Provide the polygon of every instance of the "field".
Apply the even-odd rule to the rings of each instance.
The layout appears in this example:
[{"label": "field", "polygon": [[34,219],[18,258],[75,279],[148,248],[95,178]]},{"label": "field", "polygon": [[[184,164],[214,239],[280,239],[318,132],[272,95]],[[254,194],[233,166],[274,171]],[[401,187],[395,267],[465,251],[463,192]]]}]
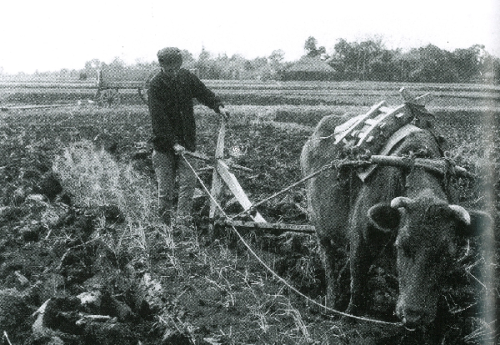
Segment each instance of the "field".
[{"label": "field", "polygon": [[[285,82],[269,81],[265,82],[253,81],[207,80],[206,84],[224,99],[226,103],[234,105],[293,105],[298,106],[305,105],[370,106],[381,100],[385,100],[390,104],[399,104],[401,100],[398,91],[403,85],[399,83],[361,82]],[[0,105],[14,105],[18,103],[42,104],[61,103],[94,98],[97,87],[97,81],[84,81],[72,80],[60,81],[0,80]],[[430,92],[434,97],[431,107],[442,109],[498,109],[500,100],[500,86],[477,84],[421,84],[415,83],[411,85],[411,90],[417,95]],[[110,84],[121,86],[122,103],[129,104],[142,104],[136,90],[138,86],[143,88],[143,82],[123,82]]]},{"label": "field", "polygon": [[[481,280],[482,258],[474,241],[464,248],[458,267],[450,275],[450,284],[443,284],[443,300],[436,326],[415,334],[397,326],[343,320],[306,301],[272,276],[228,229],[217,228],[215,239],[207,231],[207,198],[196,199],[196,227],[182,230],[165,226],[156,218],[155,185],[148,141],[151,131],[148,112],[133,89],[122,90],[122,104],[105,108],[77,100],[91,99],[96,92],[91,83],[72,83],[63,88],[53,83],[24,83],[0,82],[0,106],[10,107],[39,104],[70,104],[62,108],[1,111],[0,116],[0,175],[2,179],[0,214],[0,326],[4,343],[21,344],[118,344],[260,344],[481,344],[498,343],[496,323],[486,324],[484,314],[495,310],[494,302],[481,309],[481,296],[499,298],[498,284],[486,288]],[[400,84],[363,82],[302,83],[206,81],[208,86],[221,96],[232,115],[226,136],[226,153],[241,152],[230,159],[254,171],[236,175],[252,201],[259,201],[300,179],[299,158],[301,148],[317,122],[326,114],[357,115],[383,99],[393,106],[401,105]],[[413,84],[405,86],[416,95],[428,92],[435,96],[427,108],[436,115],[436,128],[448,140],[452,159],[478,175],[478,179],[451,181],[458,189],[461,205],[487,211],[496,219],[500,211],[498,175],[500,160],[500,87],[473,85]],[[244,236],[264,262],[304,294],[321,304],[324,296],[324,278],[314,236],[306,234],[245,232]],[[308,224],[304,189],[300,187],[258,208],[264,218],[274,222]],[[366,316],[391,322],[398,321],[393,317],[394,275],[383,273],[382,263],[369,278],[374,297]],[[197,104],[198,150],[213,156],[219,125],[217,115]],[[223,204],[228,214],[239,211],[228,193]],[[205,171],[200,176],[209,185],[211,175]],[[47,300],[46,309],[31,316]]]}]

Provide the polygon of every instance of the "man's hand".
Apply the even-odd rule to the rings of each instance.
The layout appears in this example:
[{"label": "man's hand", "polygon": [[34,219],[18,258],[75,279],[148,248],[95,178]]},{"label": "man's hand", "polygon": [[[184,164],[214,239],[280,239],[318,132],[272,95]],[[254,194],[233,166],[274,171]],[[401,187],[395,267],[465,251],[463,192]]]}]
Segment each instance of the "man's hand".
[{"label": "man's hand", "polygon": [[222,107],[219,107],[219,113],[223,118],[226,121],[228,121],[230,116],[230,113]]},{"label": "man's hand", "polygon": [[175,144],[173,148],[175,152],[175,154],[179,155],[184,153],[186,150],[183,146],[179,144]]}]

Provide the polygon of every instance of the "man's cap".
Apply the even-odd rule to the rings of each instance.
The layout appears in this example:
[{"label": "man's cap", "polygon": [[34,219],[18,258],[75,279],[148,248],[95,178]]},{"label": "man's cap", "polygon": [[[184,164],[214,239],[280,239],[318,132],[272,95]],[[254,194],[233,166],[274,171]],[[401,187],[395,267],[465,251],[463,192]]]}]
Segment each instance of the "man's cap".
[{"label": "man's cap", "polygon": [[160,50],[159,50],[157,54],[159,62],[165,64],[182,63],[182,57],[180,49],[175,47],[167,47]]}]

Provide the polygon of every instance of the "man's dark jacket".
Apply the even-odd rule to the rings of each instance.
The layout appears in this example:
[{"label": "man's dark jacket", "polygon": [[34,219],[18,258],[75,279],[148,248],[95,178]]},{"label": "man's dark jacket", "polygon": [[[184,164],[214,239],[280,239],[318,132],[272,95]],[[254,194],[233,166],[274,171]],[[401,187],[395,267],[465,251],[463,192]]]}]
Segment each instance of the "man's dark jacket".
[{"label": "man's dark jacket", "polygon": [[175,144],[180,144],[190,151],[196,151],[196,128],[193,109],[193,99],[195,98],[201,103],[219,113],[219,107],[223,106],[219,98],[200,81],[196,76],[185,69],[180,69],[177,77],[173,78],[166,77],[161,71],[153,77],[149,84],[148,97],[149,109],[152,121],[153,135],[153,144],[156,150],[162,152],[172,151]]}]

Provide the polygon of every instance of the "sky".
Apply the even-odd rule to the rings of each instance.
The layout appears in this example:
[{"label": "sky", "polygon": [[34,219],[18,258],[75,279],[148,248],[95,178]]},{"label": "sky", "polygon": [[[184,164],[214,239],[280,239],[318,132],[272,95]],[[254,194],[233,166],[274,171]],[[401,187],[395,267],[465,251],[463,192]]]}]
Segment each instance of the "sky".
[{"label": "sky", "polygon": [[130,64],[139,61],[150,62],[156,60],[156,52],[163,47],[174,46],[188,50],[197,58],[203,47],[212,54],[238,54],[248,59],[267,56],[277,49],[284,50],[286,61],[294,61],[304,54],[304,43],[310,35],[331,54],[338,39],[343,38],[350,42],[381,38],[388,49],[400,48],[406,50],[432,44],[450,51],[459,48],[467,48],[475,44],[483,44],[488,52],[500,57],[500,0],[421,0],[417,1],[391,0],[328,0],[287,1],[259,0],[246,1],[226,0],[137,0],[133,1],[79,0],[2,0],[0,7],[2,15],[0,22],[0,69],[5,73],[58,71],[63,68],[82,69],[86,62],[95,58],[108,63],[117,57]]}]

